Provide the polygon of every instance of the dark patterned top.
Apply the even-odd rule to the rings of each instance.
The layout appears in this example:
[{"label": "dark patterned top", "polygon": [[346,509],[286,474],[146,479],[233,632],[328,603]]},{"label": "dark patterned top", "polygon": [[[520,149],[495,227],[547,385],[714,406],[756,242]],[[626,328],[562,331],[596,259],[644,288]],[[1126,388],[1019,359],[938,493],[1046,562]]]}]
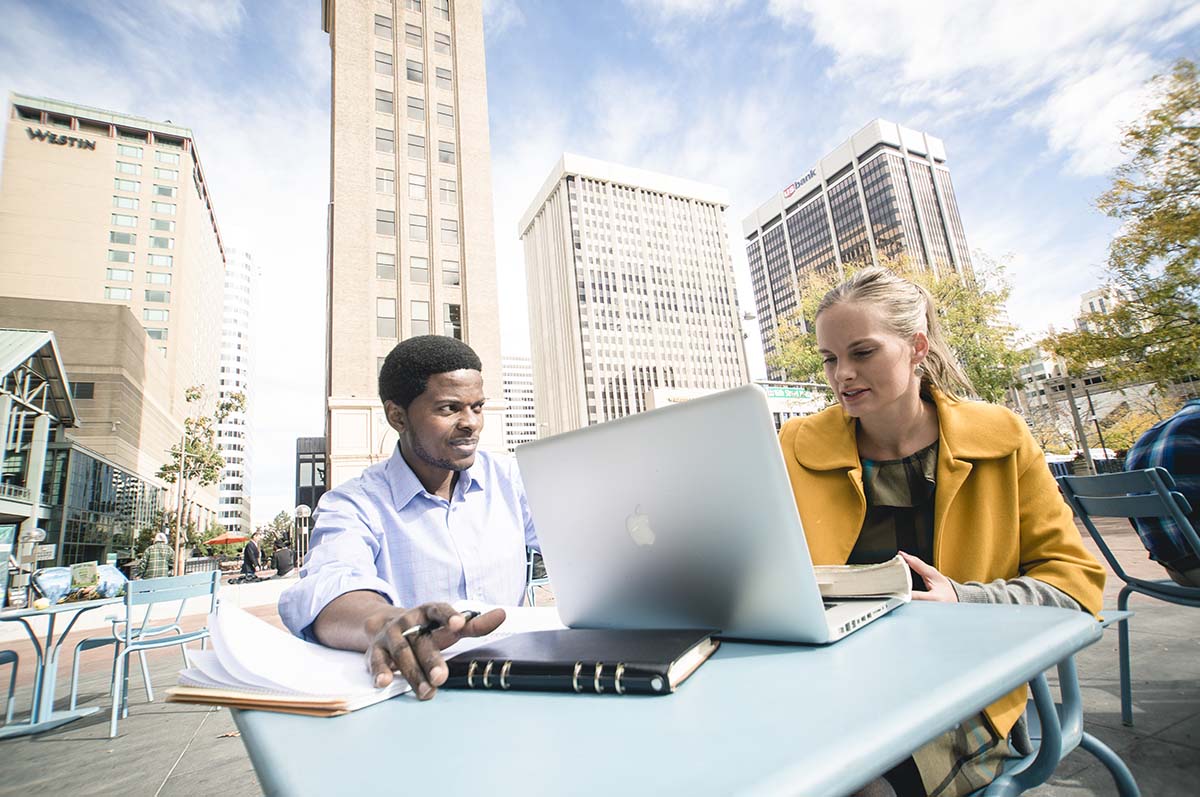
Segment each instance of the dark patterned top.
[{"label": "dark patterned top", "polygon": [[848,564],[868,564],[886,561],[902,550],[929,563],[933,562],[934,502],[938,445],[936,441],[929,446],[899,460],[876,460],[862,459],[863,483],[867,504],[867,511],[859,537],[849,557]]}]

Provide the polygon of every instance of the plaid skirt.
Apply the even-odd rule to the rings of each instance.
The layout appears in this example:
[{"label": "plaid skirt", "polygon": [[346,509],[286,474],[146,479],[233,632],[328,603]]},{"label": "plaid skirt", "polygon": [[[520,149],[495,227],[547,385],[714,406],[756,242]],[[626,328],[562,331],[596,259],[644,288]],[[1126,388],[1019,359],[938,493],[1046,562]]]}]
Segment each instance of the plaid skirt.
[{"label": "plaid skirt", "polygon": [[921,747],[912,756],[919,772],[928,797],[955,797],[968,794],[991,783],[999,774],[1004,761],[1010,754],[1008,741],[998,737],[989,724],[984,714],[980,713]]}]

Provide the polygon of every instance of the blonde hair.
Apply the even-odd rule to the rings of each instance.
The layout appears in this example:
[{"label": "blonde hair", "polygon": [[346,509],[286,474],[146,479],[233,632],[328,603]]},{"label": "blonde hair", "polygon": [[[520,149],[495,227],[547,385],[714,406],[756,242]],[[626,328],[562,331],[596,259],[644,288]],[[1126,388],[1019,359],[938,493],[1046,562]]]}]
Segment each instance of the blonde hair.
[{"label": "blonde hair", "polygon": [[922,395],[929,398],[933,388],[952,400],[961,400],[975,393],[973,386],[946,342],[938,321],[935,302],[928,290],[883,267],[869,267],[856,273],[827,292],[819,304],[814,320],[824,311],[838,304],[862,304],[874,306],[880,310],[885,324],[892,333],[910,342],[917,332],[925,333],[928,341],[928,354],[919,368]]}]

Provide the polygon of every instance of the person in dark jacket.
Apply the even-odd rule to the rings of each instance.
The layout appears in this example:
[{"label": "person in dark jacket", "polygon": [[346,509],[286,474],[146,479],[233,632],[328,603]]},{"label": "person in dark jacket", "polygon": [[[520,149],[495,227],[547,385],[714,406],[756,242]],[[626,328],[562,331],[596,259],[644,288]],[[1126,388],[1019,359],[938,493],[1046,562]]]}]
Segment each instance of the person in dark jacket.
[{"label": "person in dark jacket", "polygon": [[276,570],[276,576],[284,576],[290,572],[294,566],[294,553],[291,549],[287,540],[285,538],[275,550],[271,558],[271,566]]},{"label": "person in dark jacket", "polygon": [[261,565],[261,549],[259,543],[261,535],[256,533],[247,544],[243,550],[243,564],[241,570],[242,575],[254,576]]}]

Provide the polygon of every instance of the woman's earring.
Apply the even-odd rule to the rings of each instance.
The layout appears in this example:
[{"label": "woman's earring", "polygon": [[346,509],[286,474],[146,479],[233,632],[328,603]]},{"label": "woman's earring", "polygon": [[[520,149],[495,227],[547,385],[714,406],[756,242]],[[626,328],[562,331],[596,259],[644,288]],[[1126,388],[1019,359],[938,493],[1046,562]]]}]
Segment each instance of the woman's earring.
[{"label": "woman's earring", "polygon": [[925,373],[925,369],[923,363],[919,363],[915,366],[914,371],[915,375],[919,377],[923,377]]}]

